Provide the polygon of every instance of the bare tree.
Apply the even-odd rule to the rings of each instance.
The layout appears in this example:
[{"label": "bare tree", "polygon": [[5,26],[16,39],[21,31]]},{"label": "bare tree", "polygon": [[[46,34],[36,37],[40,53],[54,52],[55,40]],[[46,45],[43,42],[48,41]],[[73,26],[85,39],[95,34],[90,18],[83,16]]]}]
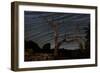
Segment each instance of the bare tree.
[{"label": "bare tree", "polygon": [[[85,47],[84,46],[85,46],[85,42],[84,42],[84,39],[82,39],[79,34],[80,33],[79,26],[78,24],[76,25],[76,29],[74,30],[76,34],[75,36],[72,36],[70,37],[69,35],[67,39],[67,35],[66,34],[64,35],[64,39],[60,41],[58,41],[58,38],[59,38],[59,33],[58,30],[59,30],[59,24],[56,22],[52,20],[52,18],[51,19],[46,19],[48,24],[48,23],[52,28],[54,33],[54,43],[55,43],[55,47],[54,47],[54,58],[57,58],[58,57],[58,50],[62,43],[63,44],[64,42],[69,43],[69,42],[74,42],[74,41],[76,42],[79,43],[79,46],[82,51]],[[66,33],[66,32],[65,33]]]},{"label": "bare tree", "polygon": [[54,34],[54,41],[55,45],[54,50],[54,57],[56,58],[58,55],[58,40],[59,36],[58,29],[58,23],[54,21],[51,20],[50,22],[48,19],[48,24],[52,27]]}]

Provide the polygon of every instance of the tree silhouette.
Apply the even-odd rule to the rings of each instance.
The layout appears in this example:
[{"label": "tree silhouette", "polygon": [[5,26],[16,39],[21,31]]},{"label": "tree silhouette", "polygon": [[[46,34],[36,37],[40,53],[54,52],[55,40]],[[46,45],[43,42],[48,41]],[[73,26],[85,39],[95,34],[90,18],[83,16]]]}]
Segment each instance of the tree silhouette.
[{"label": "tree silhouette", "polygon": [[42,50],[44,52],[49,53],[51,51],[50,47],[50,43],[47,43],[43,45]]},{"label": "tree silhouette", "polygon": [[39,45],[35,42],[33,41],[25,41],[25,49],[32,49],[34,51],[39,51],[40,49]]},{"label": "tree silhouette", "polygon": [[90,23],[86,29],[85,27],[86,32],[85,30],[86,35],[85,38],[86,38],[86,42],[84,43],[86,43],[85,48],[86,48],[84,53],[85,53],[86,58],[87,57],[90,57]]},{"label": "tree silhouette", "polygon": [[50,48],[50,43],[46,43],[43,47],[43,49],[45,49],[49,50]]}]

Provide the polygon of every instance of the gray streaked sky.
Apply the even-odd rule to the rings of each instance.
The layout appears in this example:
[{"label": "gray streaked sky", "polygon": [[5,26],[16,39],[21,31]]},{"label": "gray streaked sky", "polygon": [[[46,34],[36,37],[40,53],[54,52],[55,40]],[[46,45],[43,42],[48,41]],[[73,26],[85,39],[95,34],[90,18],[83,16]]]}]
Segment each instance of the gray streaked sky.
[{"label": "gray streaked sky", "polygon": [[[83,37],[86,35],[85,32],[84,28],[89,26],[90,22],[90,14],[86,14],[72,13],[62,13],[48,12],[44,12],[24,11],[24,19],[25,27],[24,25],[25,29],[25,40],[31,40],[39,44],[41,48],[44,44],[48,43],[52,43],[51,44],[52,49],[54,46],[54,42],[53,31],[52,27],[48,24],[47,19],[50,20],[51,20],[57,23],[59,28],[59,41],[63,39],[64,37],[65,32],[67,34],[75,35],[78,34]],[[78,44],[74,42],[70,44],[68,44],[64,43],[61,47],[61,48],[72,49],[74,48],[72,47],[76,47],[77,49],[78,45]],[[79,29],[80,33],[77,33],[77,32]],[[78,29],[77,28],[78,25]]]}]

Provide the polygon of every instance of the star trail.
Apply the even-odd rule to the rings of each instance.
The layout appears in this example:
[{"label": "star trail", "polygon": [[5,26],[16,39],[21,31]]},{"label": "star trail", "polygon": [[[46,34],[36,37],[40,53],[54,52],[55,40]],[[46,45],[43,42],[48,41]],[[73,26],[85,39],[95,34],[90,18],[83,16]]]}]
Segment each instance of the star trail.
[{"label": "star trail", "polygon": [[[51,12],[45,12],[29,11],[24,11],[24,31],[25,35],[24,36],[25,40],[31,40],[39,44],[39,45],[41,48],[44,44],[49,43],[51,44],[51,48],[55,47],[54,46],[54,32],[51,26],[49,25],[48,20],[51,21],[53,21],[57,23],[58,27],[59,37],[59,41],[63,39],[65,34],[69,34],[73,36],[77,34],[84,38],[85,34],[86,36],[85,30],[84,28],[89,26],[90,22],[90,14],[86,14],[74,13],[67,13]],[[65,43],[60,47],[62,48],[71,49],[75,49],[72,47],[76,47],[77,49],[78,44],[74,42],[74,43],[69,44],[65,44]],[[77,33],[77,31],[78,30],[81,32]],[[78,28],[76,27],[78,24]]]}]

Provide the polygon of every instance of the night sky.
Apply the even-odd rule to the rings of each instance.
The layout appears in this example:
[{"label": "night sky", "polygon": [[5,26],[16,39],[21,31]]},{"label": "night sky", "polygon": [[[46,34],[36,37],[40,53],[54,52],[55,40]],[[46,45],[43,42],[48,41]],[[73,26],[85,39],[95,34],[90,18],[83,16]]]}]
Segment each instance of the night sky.
[{"label": "night sky", "polygon": [[[53,22],[57,23],[59,30],[58,29],[59,33],[59,41],[63,39],[66,32],[66,34],[72,36],[76,35],[76,34],[81,36],[81,37],[85,38],[86,32],[85,34],[85,29],[83,28],[88,27],[89,27],[90,21],[90,14],[86,14],[72,13],[60,13],[56,12],[58,13],[54,12],[44,12],[24,11],[24,26],[25,24],[24,29],[25,34],[24,37],[26,41],[31,40],[37,43],[37,45],[38,43],[41,48],[44,44],[49,43],[51,44],[51,48],[54,48],[54,43],[53,28],[49,25],[51,24],[48,24],[47,20],[51,21],[55,21]],[[70,50],[76,49],[78,48],[78,44],[75,42],[71,42],[73,43],[68,44],[70,43],[65,43],[59,48],[72,49]]]}]

